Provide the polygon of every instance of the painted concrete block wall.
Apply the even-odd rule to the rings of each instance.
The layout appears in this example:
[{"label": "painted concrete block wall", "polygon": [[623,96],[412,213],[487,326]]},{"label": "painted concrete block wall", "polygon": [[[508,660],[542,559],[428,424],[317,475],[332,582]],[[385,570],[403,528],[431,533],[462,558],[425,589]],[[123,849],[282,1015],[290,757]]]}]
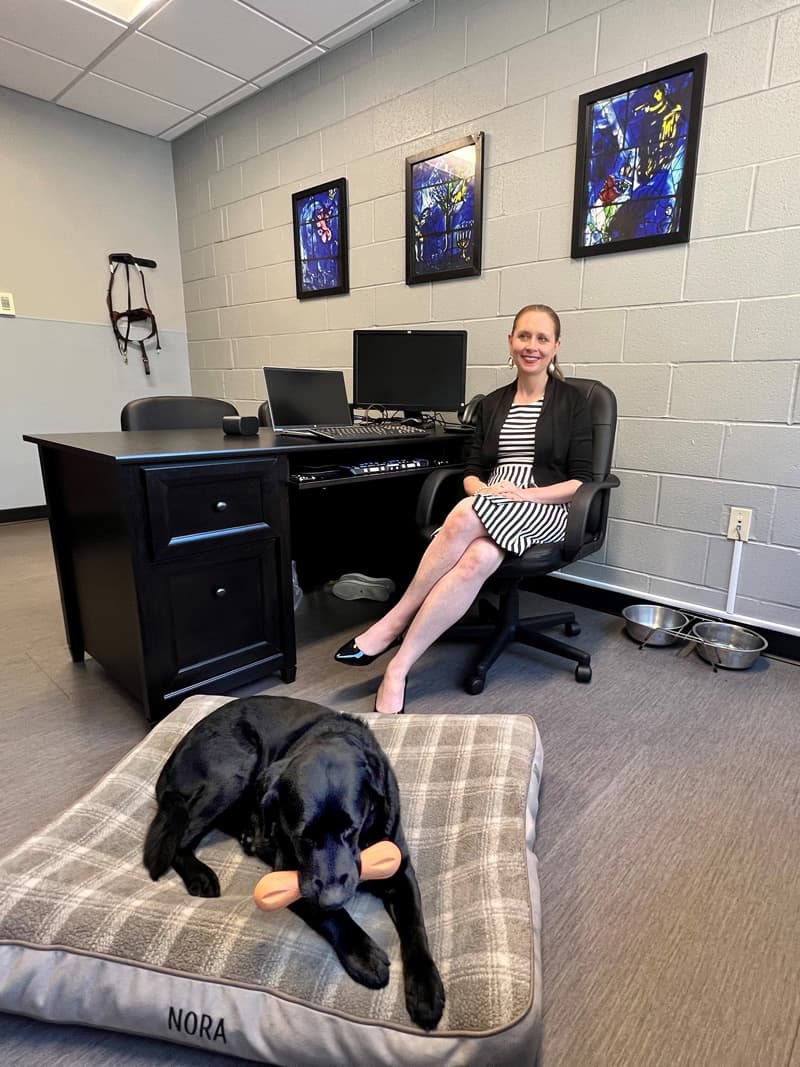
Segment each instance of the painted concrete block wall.
[{"label": "painted concrete block wall", "polygon": [[[119,411],[127,400],[149,393],[189,393],[191,388],[170,146],[155,139],[0,87],[0,202],[4,207],[0,237],[0,291],[11,291],[15,297],[16,318],[0,318],[0,350],[3,360],[3,384],[0,405],[0,510],[34,507],[45,503],[36,449],[21,434],[119,429]],[[107,313],[108,253],[126,250],[155,260],[159,267],[147,274],[148,295],[158,321],[162,352],[149,345],[152,375],[146,378],[137,348],[131,347],[127,366],[117,349]],[[126,305],[125,283],[117,274],[113,304],[118,311]],[[133,306],[142,306],[139,282],[132,285]]]},{"label": "painted concrete block wall", "polygon": [[[173,147],[193,385],[197,392],[227,397],[253,413],[264,396],[263,364],[342,368],[350,381],[352,329],[366,327],[465,326],[469,333],[468,393],[485,392],[509,380],[505,339],[513,313],[525,302],[549,302],[563,314],[562,360],[568,373],[602,379],[616,391],[620,417],[615,463],[623,484],[614,500],[606,549],[571,569],[571,577],[713,612],[725,610],[732,552],[725,533],[730,505],[754,509],[752,540],[744,549],[734,616],[800,632],[800,201],[795,193],[800,181],[800,5],[789,0],[672,0],[666,9],[645,0],[423,0],[402,15],[185,135]],[[569,256],[578,95],[704,50],[709,58],[691,243],[574,261]],[[409,287],[404,284],[404,158],[479,129],[485,131],[484,271],[480,277]],[[351,293],[302,303],[295,299],[291,229],[291,193],[344,175],[349,180]]]}]

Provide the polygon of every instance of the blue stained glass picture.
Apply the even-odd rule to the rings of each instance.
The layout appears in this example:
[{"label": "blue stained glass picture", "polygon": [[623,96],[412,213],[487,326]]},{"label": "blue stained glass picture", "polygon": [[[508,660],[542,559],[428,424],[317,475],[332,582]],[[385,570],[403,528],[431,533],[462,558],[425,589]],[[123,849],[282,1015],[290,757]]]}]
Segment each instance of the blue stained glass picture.
[{"label": "blue stained glass picture", "polygon": [[297,299],[349,292],[347,225],[347,199],[346,180],[342,178],[292,195],[296,288]]},{"label": "blue stained glass picture", "polygon": [[582,95],[579,100],[579,123],[571,256],[576,257],[688,241],[689,235],[706,61],[706,54]]},{"label": "blue stained glass picture", "polygon": [[479,133],[434,151],[406,159],[406,284],[481,274],[482,168],[483,133]]}]

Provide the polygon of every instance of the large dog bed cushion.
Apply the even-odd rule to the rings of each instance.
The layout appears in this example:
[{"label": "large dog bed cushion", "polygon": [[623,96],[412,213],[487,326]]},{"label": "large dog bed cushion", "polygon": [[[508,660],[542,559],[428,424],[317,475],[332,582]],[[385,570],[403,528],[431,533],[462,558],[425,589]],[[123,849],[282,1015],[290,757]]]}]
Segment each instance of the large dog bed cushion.
[{"label": "large dog bed cushion", "polygon": [[162,764],[183,733],[230,697],[198,696],[186,700],[71,809],[0,861],[0,1010],[52,1021],[119,1030],[287,1067],[327,1067],[357,1063],[377,1067],[408,1063],[513,1067],[534,1061],[539,1041],[541,1006],[538,879],[533,847],[542,754],[534,720],[525,714],[367,716],[398,775],[405,832],[418,876],[431,949],[443,979],[447,1004],[437,1031],[426,1033],[412,1025],[405,1008],[398,938],[381,902],[361,893],[347,909],[391,957],[391,978],[384,990],[372,991],[350,980],[328,945],[290,912],[261,913],[253,903],[253,889],[267,868],[222,833],[210,834],[197,853],[219,874],[222,894],[218,899],[191,898],[173,870],[154,884],[141,861],[144,832],[155,810],[154,785]]}]

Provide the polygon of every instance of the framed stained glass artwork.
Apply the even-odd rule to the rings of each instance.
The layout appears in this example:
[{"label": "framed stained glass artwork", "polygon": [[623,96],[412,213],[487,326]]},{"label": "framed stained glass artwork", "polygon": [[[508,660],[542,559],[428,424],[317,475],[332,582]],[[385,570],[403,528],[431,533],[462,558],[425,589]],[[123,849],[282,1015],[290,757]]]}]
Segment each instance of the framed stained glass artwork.
[{"label": "framed stained glass artwork", "polygon": [[572,257],[581,257],[689,241],[692,206],[707,57],[705,53],[579,96],[577,150],[572,230]]},{"label": "framed stained glass artwork", "polygon": [[483,132],[460,139],[444,147],[406,158],[406,284],[412,284],[481,274],[482,220]]},{"label": "framed stained glass artwork", "polygon": [[292,194],[292,205],[296,288],[297,299],[301,299],[349,292],[348,236],[347,219],[347,192],[346,179],[341,178]]}]

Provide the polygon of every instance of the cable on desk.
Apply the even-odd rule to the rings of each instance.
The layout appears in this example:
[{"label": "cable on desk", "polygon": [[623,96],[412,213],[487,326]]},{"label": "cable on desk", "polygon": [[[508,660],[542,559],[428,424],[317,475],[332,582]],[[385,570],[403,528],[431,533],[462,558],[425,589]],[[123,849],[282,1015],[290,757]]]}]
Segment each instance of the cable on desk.
[{"label": "cable on desk", "polygon": [[[406,417],[401,409],[388,409],[378,405],[372,405],[363,411],[362,415],[354,415],[355,421],[380,424],[394,422],[399,422],[403,425],[417,425],[426,428],[444,427],[448,424],[442,412],[437,411]],[[375,415],[370,413],[379,412]]]}]

